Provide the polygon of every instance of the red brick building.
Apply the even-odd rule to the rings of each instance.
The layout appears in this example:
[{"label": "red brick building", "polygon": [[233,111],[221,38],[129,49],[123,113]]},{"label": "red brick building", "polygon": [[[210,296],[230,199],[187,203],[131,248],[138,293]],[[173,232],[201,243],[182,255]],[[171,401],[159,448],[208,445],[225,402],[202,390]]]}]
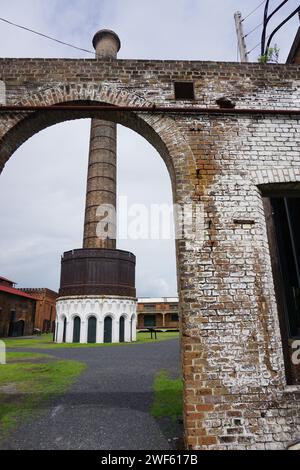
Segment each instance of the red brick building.
[{"label": "red brick building", "polygon": [[32,335],[34,330],[35,318],[36,299],[32,296],[14,287],[15,283],[5,278],[0,277],[0,337]]},{"label": "red brick building", "polygon": [[171,330],[175,330],[179,329],[179,321],[178,298],[174,297],[175,298],[142,298],[138,299],[138,305],[137,310],[138,318],[137,329],[154,328],[158,328]]},{"label": "red brick building", "polygon": [[58,296],[58,293],[46,288],[22,288],[21,291],[30,295],[36,299],[35,327],[44,333],[54,332],[55,330],[56,304],[56,300]]}]

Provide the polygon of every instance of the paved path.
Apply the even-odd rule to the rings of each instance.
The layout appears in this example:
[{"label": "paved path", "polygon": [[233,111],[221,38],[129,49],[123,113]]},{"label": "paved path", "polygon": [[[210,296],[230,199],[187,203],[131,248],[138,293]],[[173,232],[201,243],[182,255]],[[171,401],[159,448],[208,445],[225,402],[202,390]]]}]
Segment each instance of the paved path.
[{"label": "paved path", "polygon": [[120,449],[167,450],[172,448],[168,438],[172,432],[176,433],[177,429],[166,430],[166,422],[156,420],[150,416],[149,411],[154,398],[152,390],[155,373],[162,369],[166,369],[176,378],[179,374],[179,343],[177,339],[154,343],[93,348],[45,350],[41,351],[59,358],[78,360],[86,363],[88,367],[66,394],[58,398],[47,407],[40,416],[30,420],[23,425],[10,437],[9,441],[0,444],[0,449],[96,449],[115,450]]}]

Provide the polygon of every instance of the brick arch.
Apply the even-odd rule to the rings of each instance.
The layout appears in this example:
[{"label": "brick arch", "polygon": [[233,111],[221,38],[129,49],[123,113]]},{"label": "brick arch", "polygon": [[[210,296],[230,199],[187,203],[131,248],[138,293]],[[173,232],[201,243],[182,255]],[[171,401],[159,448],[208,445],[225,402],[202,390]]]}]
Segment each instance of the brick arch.
[{"label": "brick arch", "polygon": [[289,164],[287,164],[286,167],[279,170],[276,168],[271,168],[253,171],[252,170],[250,176],[254,185],[260,188],[265,187],[269,185],[281,184],[298,184],[300,181],[300,167],[293,167]]},{"label": "brick arch", "polygon": [[[6,126],[6,130],[0,141],[0,172],[10,157],[22,144],[36,133],[52,125],[69,120],[94,117],[111,121],[124,125],[142,136],[156,149],[163,159],[169,172],[172,184],[174,202],[189,202],[193,197],[196,181],[196,165],[193,153],[184,136],[172,118],[162,115],[119,111],[116,107],[116,111],[102,112],[92,113],[88,111],[75,111],[67,114],[61,111],[54,112],[37,112],[24,115],[14,116]],[[98,85],[92,84],[70,84],[47,88],[37,93],[25,96],[21,101],[14,104],[35,106],[40,105],[52,106],[65,103],[98,104],[108,104],[116,106],[152,106],[152,103],[133,93],[129,94],[126,90],[120,89],[114,84],[103,83]],[[182,181],[186,181],[183,189]]]}]

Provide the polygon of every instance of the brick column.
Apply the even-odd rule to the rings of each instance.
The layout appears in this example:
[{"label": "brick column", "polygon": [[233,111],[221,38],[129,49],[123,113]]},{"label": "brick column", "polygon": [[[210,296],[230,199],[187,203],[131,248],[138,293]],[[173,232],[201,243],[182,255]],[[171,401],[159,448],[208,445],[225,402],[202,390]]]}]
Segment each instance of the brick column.
[{"label": "brick column", "polygon": [[[91,127],[89,157],[87,181],[86,200],[84,231],[83,248],[101,248],[116,249],[116,225],[113,213],[105,211],[105,206],[109,205],[112,208],[116,209],[116,124],[111,122],[97,119],[92,119]],[[94,35],[93,44],[96,51],[96,57],[98,60],[109,58],[115,59],[120,48],[120,41],[117,35],[113,31],[107,30],[101,30]],[[103,216],[105,233],[97,234],[97,227]],[[102,209],[98,209],[101,205]]]}]

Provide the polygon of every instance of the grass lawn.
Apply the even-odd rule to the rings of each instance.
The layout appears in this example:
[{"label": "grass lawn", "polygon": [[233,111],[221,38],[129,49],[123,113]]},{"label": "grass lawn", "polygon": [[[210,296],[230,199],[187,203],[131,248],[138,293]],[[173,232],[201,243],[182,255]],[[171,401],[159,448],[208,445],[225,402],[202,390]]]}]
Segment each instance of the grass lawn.
[{"label": "grass lawn", "polygon": [[48,358],[52,358],[54,357],[47,354],[46,354],[26,352],[8,352],[6,356],[7,364],[26,361],[33,359],[35,360],[38,359],[45,360]]},{"label": "grass lawn", "polygon": [[169,417],[174,421],[182,416],[183,402],[183,382],[181,378],[174,379],[170,378],[167,371],[163,370],[156,375],[154,383],[154,390],[155,394],[154,401],[151,411],[151,415],[156,418],[163,417]]},{"label": "grass lawn", "polygon": [[47,349],[70,348],[102,347],[107,347],[119,345],[127,345],[148,343],[157,341],[161,341],[179,337],[179,332],[157,332],[157,340],[153,339],[151,340],[150,332],[137,332],[137,341],[134,343],[105,343],[99,344],[91,343],[87,344],[71,343],[63,343],[57,344],[53,343],[53,334],[46,334],[33,338],[27,339],[5,338],[1,339],[5,342],[7,348],[26,348]]},{"label": "grass lawn", "polygon": [[7,365],[0,365],[0,439],[5,438],[9,431],[13,430],[16,425],[33,414],[42,407],[53,397],[64,392],[82,372],[85,368],[85,364],[76,361],[60,360],[45,354],[36,354],[20,352],[7,352]]}]

